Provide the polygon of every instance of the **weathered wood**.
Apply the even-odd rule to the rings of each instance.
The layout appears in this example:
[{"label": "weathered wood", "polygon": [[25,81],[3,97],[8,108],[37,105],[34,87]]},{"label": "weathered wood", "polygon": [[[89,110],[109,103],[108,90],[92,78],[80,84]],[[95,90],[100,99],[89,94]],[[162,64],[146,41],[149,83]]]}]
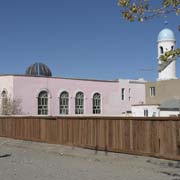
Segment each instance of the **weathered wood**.
[{"label": "weathered wood", "polygon": [[173,118],[156,118],[110,117],[40,117],[5,117],[0,117],[0,136],[5,137],[28,140],[69,145],[100,150],[129,153],[132,154],[145,155],[176,160],[180,160],[180,118],[177,117]]}]

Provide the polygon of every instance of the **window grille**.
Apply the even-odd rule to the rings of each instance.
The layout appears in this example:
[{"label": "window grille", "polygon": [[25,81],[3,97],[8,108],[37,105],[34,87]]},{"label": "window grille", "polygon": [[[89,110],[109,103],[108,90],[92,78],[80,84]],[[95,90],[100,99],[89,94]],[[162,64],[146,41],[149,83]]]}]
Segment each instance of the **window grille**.
[{"label": "window grille", "polygon": [[101,97],[99,93],[95,93],[93,96],[93,114],[100,114],[101,112]]},{"label": "window grille", "polygon": [[84,94],[82,92],[78,92],[76,95],[75,100],[75,114],[83,114],[84,112]]},{"label": "window grille", "polygon": [[69,114],[69,96],[68,92],[65,91],[61,93],[59,101],[60,110],[60,114]]},{"label": "window grille", "polygon": [[38,100],[38,115],[48,115],[48,93],[46,91],[42,91],[39,93]]}]

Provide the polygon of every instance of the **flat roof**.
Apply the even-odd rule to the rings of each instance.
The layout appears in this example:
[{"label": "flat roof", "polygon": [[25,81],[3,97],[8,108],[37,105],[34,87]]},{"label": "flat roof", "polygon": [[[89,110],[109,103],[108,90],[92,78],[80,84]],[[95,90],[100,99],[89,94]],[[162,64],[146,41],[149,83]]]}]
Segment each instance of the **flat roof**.
[{"label": "flat roof", "polygon": [[176,78],[178,79],[170,79],[166,80],[152,81],[147,81],[147,83],[164,83],[168,82],[172,81],[170,82],[175,81],[180,81],[180,78]]},{"label": "flat roof", "polygon": [[120,82],[117,80],[107,80],[93,79],[86,79],[76,78],[72,78],[58,77],[50,77],[46,76],[48,77],[44,76],[34,76],[26,75],[22,74],[24,75],[16,74],[0,74],[0,77],[5,76],[12,76],[23,77],[27,77],[42,78],[55,79],[59,79],[74,80],[88,81],[103,82],[110,82],[108,83]]},{"label": "flat roof", "polygon": [[131,106],[160,106],[160,104],[134,104]]}]

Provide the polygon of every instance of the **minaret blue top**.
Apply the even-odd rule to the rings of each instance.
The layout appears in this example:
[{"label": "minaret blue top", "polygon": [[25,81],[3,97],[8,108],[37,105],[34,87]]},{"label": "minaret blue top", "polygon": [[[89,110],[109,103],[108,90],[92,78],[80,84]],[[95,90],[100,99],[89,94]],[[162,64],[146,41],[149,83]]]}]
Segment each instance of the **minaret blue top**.
[{"label": "minaret blue top", "polygon": [[171,40],[175,41],[175,36],[172,30],[171,30],[167,28],[163,28],[165,29],[161,30],[158,36],[157,42],[158,40],[158,42],[161,41]]}]

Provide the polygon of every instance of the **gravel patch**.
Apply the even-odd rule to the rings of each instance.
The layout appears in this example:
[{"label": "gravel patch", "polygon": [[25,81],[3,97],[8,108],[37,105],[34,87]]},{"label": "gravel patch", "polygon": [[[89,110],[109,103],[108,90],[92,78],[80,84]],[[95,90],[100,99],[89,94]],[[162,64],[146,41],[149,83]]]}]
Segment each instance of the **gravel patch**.
[{"label": "gravel patch", "polygon": [[170,161],[147,157],[117,153],[107,153],[100,151],[97,152],[93,150],[91,150],[73,147],[53,144],[40,143],[28,141],[16,140],[5,138],[0,138],[0,180],[86,180],[155,180],[180,180],[180,175],[179,162],[175,161]]}]

